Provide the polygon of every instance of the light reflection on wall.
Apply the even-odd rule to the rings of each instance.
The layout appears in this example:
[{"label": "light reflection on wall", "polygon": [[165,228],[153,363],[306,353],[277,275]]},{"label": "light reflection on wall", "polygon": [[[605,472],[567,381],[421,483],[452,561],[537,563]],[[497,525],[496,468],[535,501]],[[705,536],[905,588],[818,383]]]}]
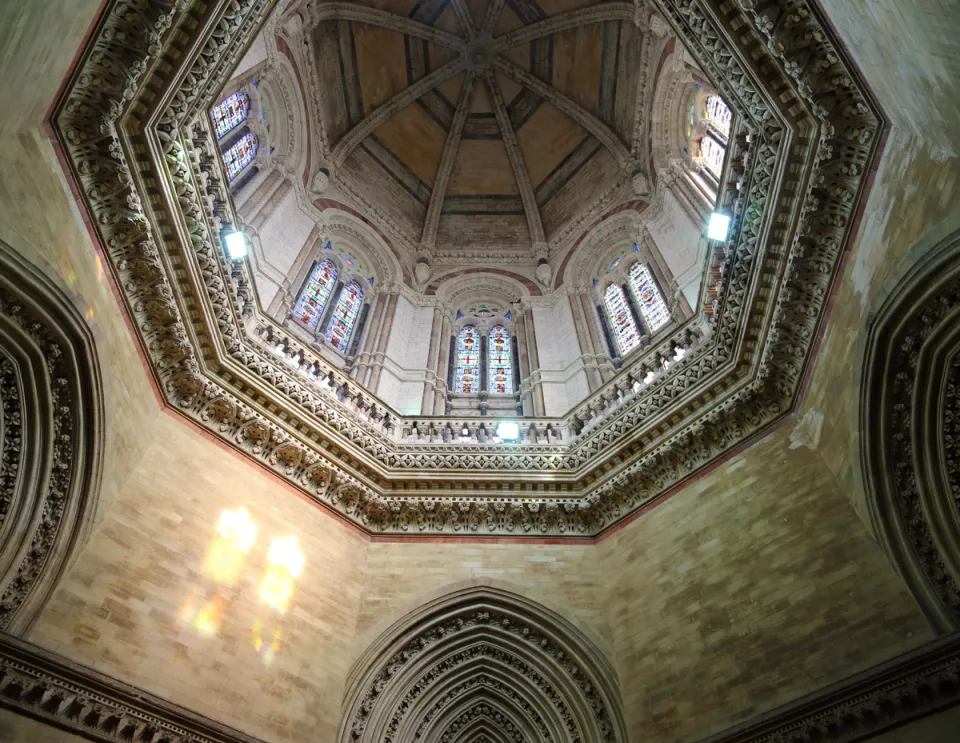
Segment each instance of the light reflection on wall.
[{"label": "light reflection on wall", "polygon": [[[190,626],[201,636],[213,637],[218,635],[234,597],[244,589],[242,580],[245,568],[257,542],[257,528],[245,509],[241,507],[234,510],[227,509],[221,512],[214,535],[207,549],[202,572],[210,584],[185,599],[180,611],[180,620]],[[253,647],[265,665],[270,665],[280,650],[283,635],[282,620],[291,603],[297,581],[303,573],[305,558],[298,545],[296,537],[272,538],[266,556],[266,569],[259,586],[259,602],[267,611],[265,615],[255,621],[252,628]]]}]

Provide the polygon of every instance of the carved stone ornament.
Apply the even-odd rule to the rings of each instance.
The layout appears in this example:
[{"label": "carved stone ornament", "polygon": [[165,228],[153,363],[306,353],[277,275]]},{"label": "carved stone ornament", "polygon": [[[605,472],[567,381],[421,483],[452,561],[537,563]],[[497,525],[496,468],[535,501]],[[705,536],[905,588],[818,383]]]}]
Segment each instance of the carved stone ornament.
[{"label": "carved stone ornament", "polygon": [[502,739],[551,743],[626,743],[617,679],[611,664],[572,624],[536,603],[499,589],[479,586],[457,592],[422,607],[390,628],[360,657],[350,675],[339,743],[406,743],[421,740],[456,741],[464,729],[486,724]]},{"label": "carved stone ornament", "polygon": [[636,196],[643,197],[649,196],[650,188],[649,178],[643,172],[638,172],[633,175],[631,184],[633,191]]},{"label": "carved stone ornament", "polygon": [[932,625],[942,632],[960,630],[960,414],[960,259],[960,231],[942,238],[911,267],[874,314],[866,340],[862,374],[859,423],[864,486],[871,522],[879,540],[902,575]]},{"label": "carved stone ornament", "polygon": [[536,279],[545,287],[550,287],[552,276],[552,268],[546,259],[541,259],[536,268]]},{"label": "carved stone ornament", "polygon": [[329,174],[323,170],[319,170],[315,175],[312,182],[312,192],[316,195],[320,195],[326,192],[330,185],[330,181]]},{"label": "carved stone ornament", "polygon": [[[271,0],[242,0],[214,5],[186,0],[110,0],[52,117],[57,137],[165,402],[313,499],[373,534],[443,534],[595,537],[792,412],[879,140],[882,120],[809,0],[778,0],[761,6],[704,0],[663,0],[659,6],[737,114],[719,204],[734,216],[731,241],[715,253],[713,269],[724,281],[707,285],[701,306],[710,310],[673,329],[584,402],[582,410],[610,411],[572,441],[519,447],[428,445],[395,440],[385,432],[403,416],[324,363],[313,351],[267,317],[252,286],[248,264],[228,262],[217,238],[220,226],[238,224],[206,110],[275,2]],[[702,343],[664,371],[663,355],[690,346],[691,327],[711,326]],[[629,399],[623,397],[638,369],[663,372]],[[337,396],[321,390],[319,378],[336,380]],[[629,190],[629,169],[608,204]],[[353,12],[341,3],[327,3],[323,13]],[[274,353],[278,345],[290,351],[283,360]],[[295,369],[288,361],[310,359]]]},{"label": "carved stone ornament", "polygon": [[432,275],[432,270],[426,259],[422,258],[417,263],[414,270],[414,275],[416,280],[420,286],[427,286]]},{"label": "carved stone ornament", "polygon": [[92,338],[84,319],[61,290],[0,240],[0,631],[20,635],[26,634],[76,550],[84,542],[98,501],[103,447],[103,412],[102,387]]},{"label": "carved stone ornament", "polygon": [[[262,743],[253,737],[29,643],[0,633],[0,707],[88,739],[113,743]],[[960,636],[955,634],[929,644],[706,739],[699,743],[850,743],[861,741],[960,703]],[[462,683],[446,685],[448,691],[420,717],[416,730],[439,730],[442,741],[472,740],[463,736],[474,731],[498,743],[548,740],[540,737],[515,737],[525,731],[543,730],[538,721],[543,719],[527,694],[522,699],[502,692],[509,688],[499,673],[481,673]],[[383,693],[368,696],[364,671],[380,667],[371,665],[371,654],[390,651],[396,644],[376,642],[360,660],[348,681],[350,691],[339,740],[352,729],[359,694],[376,705],[365,716],[378,715]],[[535,649],[553,669],[556,665],[547,648]],[[463,692],[481,701],[457,703]],[[418,656],[428,654],[431,648],[416,648]],[[413,739],[396,738],[394,743],[405,743]],[[396,670],[408,674],[402,662]],[[551,632],[538,626],[535,633]],[[509,640],[508,629],[499,633]],[[577,696],[585,694],[585,682]]]}]

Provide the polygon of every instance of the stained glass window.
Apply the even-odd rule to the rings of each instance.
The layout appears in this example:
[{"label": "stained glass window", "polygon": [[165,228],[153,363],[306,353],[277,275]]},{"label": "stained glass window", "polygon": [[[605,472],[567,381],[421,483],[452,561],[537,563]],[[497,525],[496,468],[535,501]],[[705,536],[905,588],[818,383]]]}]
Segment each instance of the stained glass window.
[{"label": "stained glass window", "polygon": [[339,299],[331,317],[329,326],[325,335],[326,339],[335,347],[342,352],[346,353],[348,343],[362,305],[364,294],[360,284],[355,281],[351,282],[343,287]]},{"label": "stained glass window", "polygon": [[331,260],[324,260],[317,264],[299,297],[293,314],[295,319],[312,331],[316,331],[328,299],[338,277],[338,272]]},{"label": "stained glass window", "polygon": [[489,394],[512,394],[512,369],[509,331],[503,325],[497,325],[491,329],[489,337],[488,360]]},{"label": "stained glass window", "polygon": [[616,284],[611,284],[604,293],[604,300],[608,315],[611,321],[611,326],[622,355],[626,355],[640,343],[640,336],[636,323],[628,305],[622,288]]},{"label": "stained glass window", "polygon": [[228,180],[233,181],[242,170],[253,161],[256,156],[258,148],[258,140],[256,135],[252,133],[247,133],[241,138],[223,154],[223,160],[227,170]]},{"label": "stained glass window", "polygon": [[455,392],[461,394],[475,394],[479,392],[480,374],[479,358],[480,342],[476,327],[472,325],[464,325],[459,334],[457,344],[457,362],[455,378]]},{"label": "stained glass window", "polygon": [[725,153],[725,147],[708,134],[703,137],[700,144],[700,155],[705,165],[716,177],[720,177],[722,170]]},{"label": "stained glass window", "polygon": [[648,266],[638,262],[631,267],[629,273],[629,281],[635,297],[639,311],[650,333],[655,332],[670,321],[670,312]]},{"label": "stained glass window", "polygon": [[238,92],[229,96],[214,107],[210,113],[213,120],[217,139],[221,139],[226,134],[246,119],[249,111],[249,98],[245,93]]},{"label": "stained glass window", "polygon": [[707,121],[721,133],[725,136],[729,136],[732,114],[730,109],[719,96],[713,95],[707,98],[706,107],[706,115]]}]

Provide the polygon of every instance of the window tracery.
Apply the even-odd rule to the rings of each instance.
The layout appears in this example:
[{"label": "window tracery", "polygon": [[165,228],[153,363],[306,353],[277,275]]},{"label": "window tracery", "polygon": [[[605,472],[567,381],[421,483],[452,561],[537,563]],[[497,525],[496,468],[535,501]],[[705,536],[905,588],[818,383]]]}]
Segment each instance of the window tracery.
[{"label": "window tracery", "polygon": [[211,114],[217,139],[221,139],[229,132],[245,120],[249,114],[250,103],[249,96],[241,92],[236,92],[224,99],[212,109]]},{"label": "window tracery", "polygon": [[310,276],[298,299],[293,313],[296,320],[312,331],[316,331],[330,295],[337,280],[338,274],[337,268],[330,259],[319,262]]},{"label": "window tracery", "polygon": [[707,98],[706,105],[706,116],[707,122],[725,137],[729,136],[732,114],[731,110],[718,95],[712,95]]},{"label": "window tracery", "polygon": [[479,381],[480,377],[479,370],[479,338],[476,327],[472,325],[466,325],[461,328],[457,342],[457,362],[455,374],[455,391],[459,394],[476,394],[479,390]]},{"label": "window tracery", "polygon": [[503,395],[512,393],[512,363],[509,331],[502,325],[497,325],[491,329],[489,337],[488,362],[489,393]]},{"label": "window tracery", "polygon": [[709,133],[704,135],[700,143],[700,158],[706,167],[715,177],[719,178],[722,172],[723,162],[725,154],[725,147]]},{"label": "window tracery", "polygon": [[243,136],[223,154],[223,159],[227,172],[228,180],[233,181],[256,157],[259,146],[258,137],[252,133],[248,133]]},{"label": "window tracery", "polygon": [[628,276],[631,288],[637,301],[637,306],[644,322],[650,333],[654,333],[669,322],[671,315],[666,302],[657,285],[652,273],[646,264],[637,261],[630,269]]},{"label": "window tracery", "polygon": [[356,281],[352,281],[342,289],[325,335],[328,342],[340,351],[345,353],[361,307],[363,302],[364,294],[360,284]]},{"label": "window tracery", "polygon": [[604,294],[604,303],[616,341],[622,355],[626,355],[640,343],[640,335],[635,321],[622,288],[616,284],[610,284]]}]

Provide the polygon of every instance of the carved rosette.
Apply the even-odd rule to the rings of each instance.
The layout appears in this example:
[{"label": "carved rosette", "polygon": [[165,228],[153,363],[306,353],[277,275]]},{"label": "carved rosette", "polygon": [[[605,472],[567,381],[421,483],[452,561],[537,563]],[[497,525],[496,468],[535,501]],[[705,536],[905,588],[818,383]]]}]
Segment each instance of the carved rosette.
[{"label": "carved rosette", "polygon": [[[82,58],[54,116],[56,130],[164,397],[188,417],[325,505],[372,533],[566,535],[595,536],[792,410],[879,136],[880,120],[807,0],[780,0],[757,10],[701,0],[665,0],[661,8],[738,114],[739,133],[751,133],[750,141],[734,136],[729,159],[743,171],[722,186],[724,204],[735,216],[734,238],[723,254],[723,295],[707,341],[574,442],[524,452],[487,447],[428,447],[398,443],[371,424],[381,404],[351,383],[337,398],[321,392],[302,369],[294,370],[247,330],[267,323],[242,265],[229,265],[217,241],[218,227],[237,223],[204,111],[273,3],[268,0],[236,0],[229,8],[185,1],[139,0],[137,13],[126,13],[127,3],[113,2]],[[165,182],[168,188],[150,196],[150,217],[142,208],[141,174]],[[499,472],[500,487],[492,498],[484,482],[459,474],[465,471]],[[533,492],[527,489],[528,474],[548,471],[565,477],[567,484],[537,483]],[[284,341],[291,358],[309,359],[312,352],[291,336]],[[688,345],[688,329],[680,327],[663,348]],[[150,64],[163,50],[182,67]],[[144,125],[159,100],[166,101],[152,128]],[[767,95],[753,81],[765,79],[778,95]],[[282,416],[259,405],[259,399],[272,399]],[[796,222],[781,224],[776,214],[798,214]],[[773,298],[756,287],[783,286]],[[186,282],[171,273],[173,264],[192,278]],[[461,486],[454,492],[444,482],[453,475]],[[157,229],[154,218],[177,229]],[[629,170],[619,187],[629,189]],[[179,307],[199,308],[185,316]]]}]

